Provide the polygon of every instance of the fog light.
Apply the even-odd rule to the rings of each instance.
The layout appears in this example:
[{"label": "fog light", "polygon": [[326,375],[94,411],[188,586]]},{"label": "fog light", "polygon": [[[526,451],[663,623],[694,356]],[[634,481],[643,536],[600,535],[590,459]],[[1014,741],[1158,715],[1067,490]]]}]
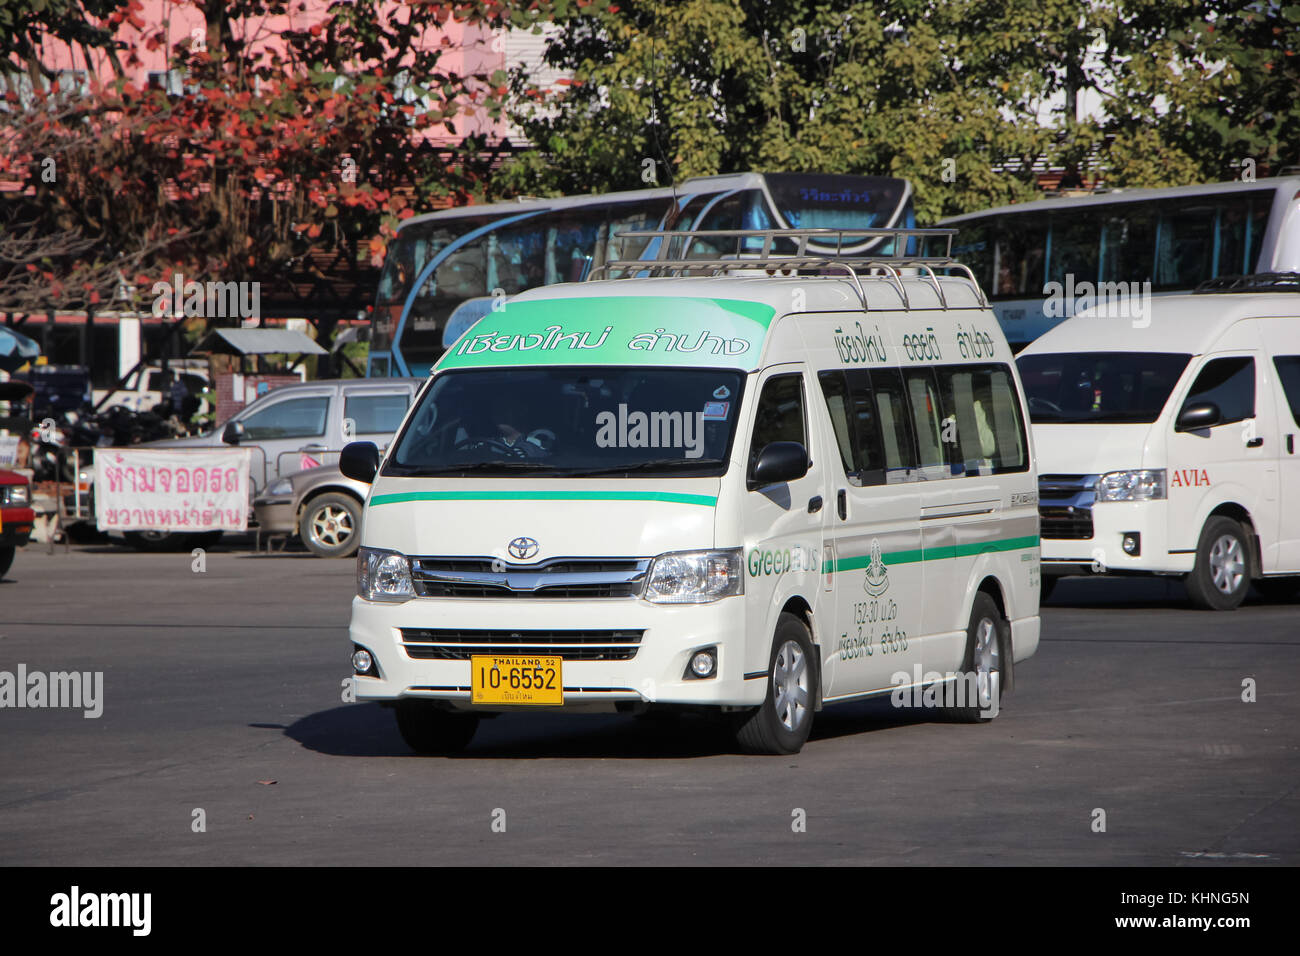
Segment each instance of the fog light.
[{"label": "fog light", "polygon": [[690,662],[690,669],[692,676],[702,679],[712,677],[716,669],[716,660],[714,649],[710,648],[695,653]]},{"label": "fog light", "polygon": [[1132,556],[1139,556],[1141,551],[1140,537],[1140,533],[1135,532],[1124,533],[1122,541],[1122,548],[1125,554]]},{"label": "fog light", "polygon": [[372,656],[366,649],[357,649],[352,656],[352,661],[355,671],[359,674],[370,674],[374,665]]}]

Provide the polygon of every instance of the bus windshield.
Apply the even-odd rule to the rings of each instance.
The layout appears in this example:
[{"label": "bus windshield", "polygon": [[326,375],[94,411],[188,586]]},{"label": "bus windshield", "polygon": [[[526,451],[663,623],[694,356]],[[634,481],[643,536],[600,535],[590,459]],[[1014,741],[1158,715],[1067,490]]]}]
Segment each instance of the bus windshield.
[{"label": "bus windshield", "polygon": [[1017,360],[1032,423],[1151,423],[1157,419],[1191,357],[1186,354],[1137,352],[1095,352],[1091,353],[1048,353],[1021,355]]},{"label": "bus windshield", "polygon": [[629,475],[667,477],[717,476],[725,473],[745,378],[740,370],[602,366],[598,367],[500,368],[444,371],[435,378],[397,441],[383,473],[387,475],[433,477],[543,475],[549,477],[619,476]]}]

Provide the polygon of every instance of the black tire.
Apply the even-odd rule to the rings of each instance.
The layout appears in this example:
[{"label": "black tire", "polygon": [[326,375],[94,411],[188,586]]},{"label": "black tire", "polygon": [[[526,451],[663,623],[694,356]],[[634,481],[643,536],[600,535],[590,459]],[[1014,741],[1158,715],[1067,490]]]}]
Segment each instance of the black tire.
[{"label": "black tire", "polygon": [[1184,578],[1191,602],[1200,609],[1221,611],[1234,610],[1243,602],[1251,583],[1252,562],[1249,537],[1239,522],[1224,516],[1214,516],[1207,521],[1202,531],[1197,549],[1194,570]]},{"label": "black tire", "polygon": [[410,699],[397,702],[395,709],[396,723],[403,739],[416,753],[423,755],[444,755],[461,752],[468,746],[476,731],[479,720],[478,715],[445,710],[430,702]]},{"label": "black tire", "polygon": [[[799,753],[811,730],[817,697],[818,666],[810,632],[802,619],[790,613],[782,613],[778,619],[770,654],[765,698],[761,707],[735,715],[733,727],[737,742],[744,753],[784,755]],[[791,701],[785,693],[778,695],[778,671],[789,676],[784,683],[784,690],[794,684],[802,693],[803,701],[800,707],[797,697]],[[793,662],[793,671],[787,666]]]},{"label": "black tire", "polygon": [[0,578],[2,580],[12,565],[16,554],[16,546],[11,545],[0,547]]},{"label": "black tire", "polygon": [[1052,576],[1040,575],[1040,605],[1049,600],[1059,580],[1057,576]]},{"label": "black tire", "polygon": [[299,521],[299,533],[301,541],[316,556],[329,558],[342,558],[354,555],[358,549],[361,527],[362,505],[352,496],[342,493],[325,493],[309,500],[303,509]]},{"label": "black tire", "polygon": [[1300,576],[1287,576],[1283,577],[1262,578],[1253,582],[1260,595],[1267,601],[1274,603],[1290,603],[1300,599]]},{"label": "black tire", "polygon": [[[979,701],[965,706],[944,707],[944,715],[954,721],[964,723],[983,723],[991,721],[1000,708],[1005,681],[1007,655],[1010,649],[1009,626],[993,600],[987,593],[979,591],[973,600],[966,647],[959,679],[965,682],[967,674],[974,673]],[[991,689],[994,673],[997,676],[998,709],[992,709]],[[964,693],[965,686],[956,689]]]},{"label": "black tire", "polygon": [[197,547],[206,548],[213,546],[221,539],[223,532],[218,530],[198,533],[190,533],[159,531],[133,531],[124,533],[126,541],[137,550],[154,553],[173,553],[187,551]]}]

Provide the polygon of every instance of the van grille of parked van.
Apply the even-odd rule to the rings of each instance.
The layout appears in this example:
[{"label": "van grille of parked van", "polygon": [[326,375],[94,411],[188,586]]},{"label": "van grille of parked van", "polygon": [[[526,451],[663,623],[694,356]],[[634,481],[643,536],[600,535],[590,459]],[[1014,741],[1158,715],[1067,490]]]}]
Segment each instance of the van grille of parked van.
[{"label": "van grille of parked van", "polygon": [[1090,539],[1093,535],[1092,506],[1094,502],[1096,475],[1058,475],[1039,475],[1039,497],[1040,533],[1042,538],[1075,540]]},{"label": "van grille of parked van", "polygon": [[507,564],[490,558],[458,557],[413,558],[412,575],[417,594],[424,597],[475,598],[537,598],[560,599],[626,598],[637,596],[641,591],[650,560],[558,558],[532,565]]},{"label": "van grille of parked van", "polygon": [[643,630],[500,630],[403,628],[401,632],[403,647],[410,658],[422,660],[468,660],[474,655],[558,656],[567,661],[626,661],[635,657],[643,634]]}]

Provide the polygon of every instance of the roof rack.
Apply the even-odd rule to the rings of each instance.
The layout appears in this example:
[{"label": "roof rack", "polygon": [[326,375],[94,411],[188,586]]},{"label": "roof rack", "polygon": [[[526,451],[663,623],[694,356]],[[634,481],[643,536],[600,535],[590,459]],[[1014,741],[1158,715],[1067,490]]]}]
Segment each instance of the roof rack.
[{"label": "roof rack", "polygon": [[[952,259],[951,248],[956,229],[815,229],[725,230],[637,230],[618,232],[615,237],[621,241],[640,239],[661,240],[657,257],[641,259],[613,259],[593,269],[587,281],[637,277],[719,276],[746,270],[764,270],[770,275],[787,274],[815,275],[838,269],[852,280],[865,312],[869,308],[860,276],[882,276],[890,279],[907,310],[911,308],[900,269],[917,269],[934,289],[944,310],[950,307],[938,278],[938,270],[954,270],[969,282],[979,297],[980,307],[987,308],[987,300],[969,267]],[[876,244],[892,238],[894,250],[905,249],[909,241],[945,239],[943,256],[916,256],[903,253],[861,255],[854,252],[866,244]],[[707,240],[714,248],[734,239],[735,253],[699,258],[688,257],[690,247],[698,240]],[[778,253],[773,248],[777,240],[791,240],[794,252]],[[762,247],[756,252],[744,247],[754,245],[757,239]]]},{"label": "roof rack", "polygon": [[1245,275],[1222,276],[1200,282],[1193,291],[1198,294],[1215,293],[1239,293],[1300,292],[1300,272],[1268,272]]}]

